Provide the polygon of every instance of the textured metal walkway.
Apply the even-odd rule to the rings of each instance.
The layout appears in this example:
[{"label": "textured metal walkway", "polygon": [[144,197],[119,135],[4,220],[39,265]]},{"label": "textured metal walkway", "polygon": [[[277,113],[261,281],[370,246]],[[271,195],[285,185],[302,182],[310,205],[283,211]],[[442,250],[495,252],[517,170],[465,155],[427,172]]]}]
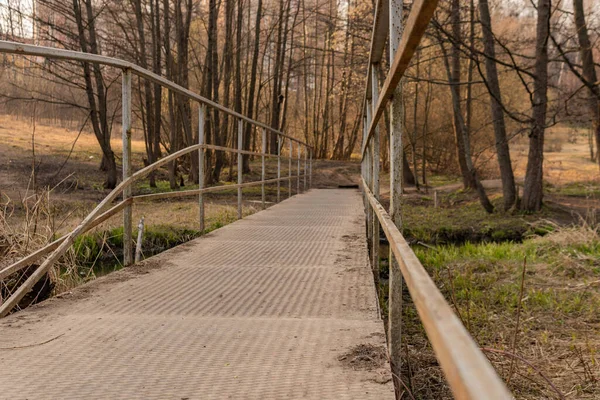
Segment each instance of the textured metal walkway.
[{"label": "textured metal walkway", "polygon": [[140,265],[111,274],[58,299],[54,299],[0,321],[0,399],[92,399],[224,399],[304,398],[323,399],[392,399],[393,395],[389,365],[368,352],[385,346],[382,321],[378,319],[374,286],[368,264],[364,224],[364,214],[359,192],[352,190],[312,190],[189,243],[149,259]]}]

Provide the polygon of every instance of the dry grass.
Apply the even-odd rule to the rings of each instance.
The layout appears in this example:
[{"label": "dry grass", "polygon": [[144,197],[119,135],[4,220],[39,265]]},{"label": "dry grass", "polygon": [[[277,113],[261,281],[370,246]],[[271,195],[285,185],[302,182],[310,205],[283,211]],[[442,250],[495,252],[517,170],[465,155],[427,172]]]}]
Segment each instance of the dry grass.
[{"label": "dry grass", "polygon": [[[544,179],[554,185],[563,185],[568,183],[592,181],[600,181],[600,174],[598,164],[590,160],[590,154],[588,142],[588,133],[586,129],[573,128],[564,126],[558,126],[547,129],[545,139],[544,170]],[[511,154],[516,178],[524,178],[527,161],[528,143],[528,138],[524,136],[515,139],[511,144]]]},{"label": "dry grass", "polygon": [[[57,156],[66,156],[73,149],[72,160],[89,161],[98,162],[101,152],[93,132],[85,131],[78,137],[78,130],[50,126],[37,123],[35,136],[36,148],[36,153],[41,156],[50,155]],[[32,125],[31,121],[24,121],[10,116],[0,115],[0,143],[17,151],[31,152],[31,137]],[[116,154],[121,154],[122,142],[119,133],[120,126],[115,126],[111,144]],[[145,153],[145,146],[143,140],[135,135],[132,141],[132,153]]]}]

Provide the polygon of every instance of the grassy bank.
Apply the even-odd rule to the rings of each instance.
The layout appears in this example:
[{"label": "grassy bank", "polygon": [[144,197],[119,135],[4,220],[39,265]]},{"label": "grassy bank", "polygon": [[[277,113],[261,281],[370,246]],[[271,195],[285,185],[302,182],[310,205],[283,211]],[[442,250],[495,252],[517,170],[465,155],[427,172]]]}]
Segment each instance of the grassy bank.
[{"label": "grassy bank", "polygon": [[[600,395],[600,369],[598,355],[600,348],[600,237],[596,228],[587,224],[561,226],[542,219],[543,236],[537,235],[531,221],[487,220],[488,226],[471,225],[471,232],[465,241],[461,235],[455,244],[450,242],[457,237],[436,229],[445,225],[444,220],[433,217],[422,224],[434,234],[427,237],[413,237],[413,250],[475,340],[488,356],[517,399],[547,399],[558,398],[597,399]],[[404,287],[402,329],[405,352],[402,377],[415,399],[452,399],[451,394],[408,292]],[[382,259],[381,305],[383,313],[387,313],[387,260]],[[515,242],[511,236],[494,236],[499,226],[502,233],[506,229],[526,229]],[[466,208],[447,215],[448,221],[465,218],[472,213]],[[476,243],[472,238],[483,238]],[[430,239],[430,244],[419,241]],[[381,254],[388,254],[385,248]]]}]

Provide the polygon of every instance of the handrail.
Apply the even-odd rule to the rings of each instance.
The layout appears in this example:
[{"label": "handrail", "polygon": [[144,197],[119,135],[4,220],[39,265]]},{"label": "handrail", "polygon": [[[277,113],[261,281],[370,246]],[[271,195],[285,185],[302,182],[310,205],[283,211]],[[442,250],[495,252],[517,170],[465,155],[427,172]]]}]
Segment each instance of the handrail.
[{"label": "handrail", "polygon": [[48,257],[28,278],[7,301],[0,305],[0,318],[6,316],[18,303],[21,299],[44,275],[49,269],[67,250],[73,243],[76,237],[87,230],[105,206],[109,204],[114,200],[127,188],[128,188],[136,181],[146,176],[161,166],[182,156],[199,149],[201,145],[193,145],[165,157],[133,174],[127,179],[123,181],[104,198],[71,233],[67,234],[62,242]]},{"label": "handrail", "polygon": [[[308,169],[308,153],[310,153],[310,171],[312,175],[312,147],[301,141],[216,103],[130,62],[100,55],[4,41],[0,41],[0,53],[6,53],[95,63],[123,69],[122,95],[123,117],[122,123],[123,137],[123,181],[104,198],[84,219],[73,231],[0,271],[0,281],[15,272],[19,271],[32,262],[50,253],[44,261],[4,303],[0,303],[0,318],[7,315],[67,250],[73,243],[76,237],[101,223],[117,212],[123,209],[124,221],[124,265],[131,263],[132,223],[132,215],[131,208],[136,199],[179,197],[195,194],[199,195],[200,219],[200,230],[204,231],[204,209],[203,194],[236,187],[238,191],[238,218],[242,218],[242,188],[262,184],[262,203],[265,208],[265,184],[277,183],[277,199],[280,199],[280,181],[289,180],[289,197],[292,193],[290,180],[297,179],[297,193],[300,193],[300,178],[304,176],[304,190],[307,189],[306,173]],[[151,81],[200,103],[198,133],[199,144],[191,145],[167,156],[136,172],[131,175],[131,77],[132,73]],[[162,166],[194,151],[198,151],[199,189],[185,192],[172,192],[152,195],[132,197],[131,192],[132,184]],[[227,151],[238,154],[238,185],[204,188],[204,150]],[[238,118],[238,144],[237,149],[211,145],[204,142],[204,128],[206,105]],[[243,183],[242,154],[254,155],[262,157],[262,172],[260,181]],[[262,128],[262,153],[243,150],[243,121]],[[289,140],[289,176],[281,179],[281,151],[284,138]],[[265,160],[268,157],[278,157],[278,178],[266,180]],[[267,130],[278,136],[277,154],[268,154],[266,150]],[[101,211],[118,197],[122,192],[124,200],[99,216]],[[304,146],[304,175],[301,175],[301,146]],[[297,174],[292,175],[292,159],[297,159]],[[293,153],[293,142],[297,143],[297,158]]]},{"label": "handrail", "polygon": [[272,132],[303,145],[312,148],[307,143],[303,142],[265,124],[254,120],[235,111],[227,108],[213,101],[195,93],[165,78],[135,64],[127,61],[111,57],[89,53],[75,51],[48,47],[24,44],[16,42],[0,40],[0,53],[4,53],[31,56],[37,56],[49,58],[75,61],[88,62],[109,66],[126,70],[130,70],[135,74],[151,81],[182,95],[230,115]]},{"label": "handrail", "polygon": [[[363,189],[368,241],[371,252],[373,273],[377,282],[379,273],[379,239],[380,225],[388,240],[390,249],[389,271],[388,340],[388,353],[393,372],[398,375],[402,359],[400,323],[402,316],[401,292],[404,279],[425,330],[455,398],[472,400],[487,399],[512,399],[511,394],[490,363],[451,308],[400,232],[397,200],[402,189],[402,178],[397,165],[402,165],[401,124],[394,115],[401,112],[401,101],[393,100],[389,143],[390,147],[390,214],[394,215],[394,219],[387,213],[379,201],[380,141],[378,123],[389,100],[400,91],[399,84],[437,7],[438,0],[414,0],[403,34],[399,36],[402,24],[403,0],[376,0],[375,7],[372,37],[361,118],[363,122],[363,140],[361,150],[361,185]],[[383,84],[380,89],[376,68],[381,59],[384,46],[388,37],[393,61]]]},{"label": "handrail", "polygon": [[369,201],[388,239],[390,247],[398,262],[406,284],[429,339],[456,399],[512,399],[512,397],[492,366],[460,321],[414,253],[388,214],[372,193],[363,178],[361,183]]}]

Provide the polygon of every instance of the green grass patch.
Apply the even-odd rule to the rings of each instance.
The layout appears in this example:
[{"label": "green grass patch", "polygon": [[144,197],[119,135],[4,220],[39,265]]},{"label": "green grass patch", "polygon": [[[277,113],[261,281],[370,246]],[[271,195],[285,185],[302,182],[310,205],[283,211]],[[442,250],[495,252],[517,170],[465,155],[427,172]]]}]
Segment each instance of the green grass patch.
[{"label": "green grass patch", "polygon": [[600,183],[596,182],[573,182],[560,186],[546,185],[546,190],[553,194],[567,196],[571,197],[588,198],[596,198],[600,197]]},{"label": "green grass patch", "polygon": [[[553,226],[549,224],[539,224],[538,220],[552,217],[552,212],[545,208],[540,214],[528,215],[518,213],[498,211],[492,214],[486,213],[478,202],[470,200],[473,195],[458,191],[444,197],[443,201],[447,206],[435,208],[431,205],[406,205],[403,209],[403,232],[408,241],[415,242],[423,242],[433,244],[439,244],[477,242],[487,241],[492,242],[514,241],[519,242],[531,234],[544,234],[553,230]],[[501,197],[495,197],[493,202],[497,210],[501,210],[502,202]]]}]

